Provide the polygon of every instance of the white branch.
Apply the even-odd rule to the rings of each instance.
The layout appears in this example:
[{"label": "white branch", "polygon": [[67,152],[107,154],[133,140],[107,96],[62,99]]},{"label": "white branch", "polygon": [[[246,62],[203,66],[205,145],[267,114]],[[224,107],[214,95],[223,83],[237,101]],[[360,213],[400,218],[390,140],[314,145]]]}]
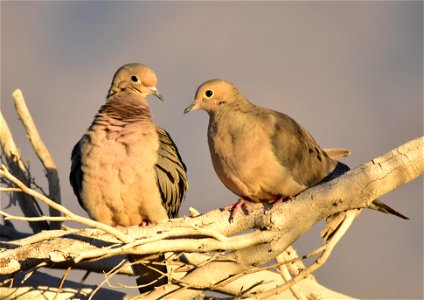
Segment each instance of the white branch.
[{"label": "white branch", "polygon": [[[31,182],[27,175],[27,171],[25,166],[21,159],[20,153],[15,143],[7,123],[3,116],[0,111],[0,143],[7,163],[9,167],[16,176],[27,185]],[[14,195],[24,215],[30,217],[37,217],[41,216],[41,212],[35,204],[35,200],[30,195],[22,193],[15,193]],[[31,223],[29,224],[32,230],[36,233],[49,228],[47,222],[39,222],[37,223]]]},{"label": "white branch", "polygon": [[0,171],[0,175],[8,179],[15,184],[24,192],[48,205],[58,211],[63,213],[68,221],[78,222],[87,226],[100,229],[113,235],[122,241],[127,243],[134,241],[131,237],[122,233],[122,232],[117,229],[96,221],[86,218],[80,216],[73,213],[69,210],[61,205],[51,200],[42,194],[34,190],[29,188],[17,178],[10,173],[7,169],[3,164]]},{"label": "white branch", "polygon": [[[237,274],[274,258],[306,232],[317,222],[331,215],[356,208],[363,208],[369,206],[373,200],[403,184],[408,182],[421,175],[424,171],[423,143],[424,138],[420,137],[405,144],[361,166],[328,183],[317,186],[302,193],[295,199],[272,209],[263,215],[258,215],[251,211],[248,216],[243,216],[244,219],[255,218],[255,226],[275,231],[275,238],[271,242],[227,253],[221,261],[213,261],[203,267],[195,269],[184,278],[184,282],[188,285],[205,286],[210,286],[227,278],[228,274]],[[167,293],[173,290],[172,297],[179,298],[179,291],[171,286],[164,288]],[[149,296],[153,297],[160,297],[164,291],[157,291]],[[215,270],[225,270],[225,272],[219,272]],[[305,214],[309,218],[304,218]]]},{"label": "white branch", "polygon": [[[53,199],[57,204],[61,204],[60,187],[58,173],[56,165],[50,153],[42,140],[25,102],[23,95],[19,88],[12,93],[15,103],[15,108],[24,127],[28,138],[35,152],[46,170],[49,187],[49,198]],[[60,216],[60,212],[54,209],[50,205],[50,216]],[[60,222],[52,222],[50,225],[51,229],[60,229]]]},{"label": "white branch", "polygon": [[[193,265],[187,269],[187,275],[171,284],[163,286],[151,293],[148,297],[157,298],[166,296],[173,298],[190,297],[199,293],[196,289],[213,289],[241,296],[247,289],[251,292],[264,292],[263,285],[253,280],[250,285],[244,285],[244,290],[229,289],[237,280],[225,285],[219,285],[226,279],[267,262],[276,257],[308,230],[317,222],[332,215],[352,209],[369,207],[374,199],[419,176],[424,172],[423,143],[424,138],[421,137],[395,149],[361,166],[330,182],[313,187],[302,193],[292,200],[270,208],[261,204],[250,204],[248,215],[238,214],[232,223],[229,223],[229,212],[225,210],[215,210],[197,217],[170,220],[164,223],[144,228],[132,227],[127,229],[127,233],[121,240],[95,229],[85,230],[70,234],[66,232],[61,236],[43,240],[41,232],[34,243],[23,243],[20,247],[12,249],[4,249],[0,253],[0,261],[5,262],[5,268],[0,269],[1,274],[10,274],[17,271],[35,267],[30,261],[43,261],[47,263],[65,262],[71,265],[75,260],[98,259],[112,255],[125,254],[149,254],[169,252],[203,252],[229,250],[200,265]],[[0,174],[7,177],[25,192],[35,196],[34,192],[15,180],[7,170],[3,169]],[[47,198],[37,195],[38,199],[50,205],[56,204]],[[57,205],[66,215],[72,215],[74,222],[79,217]],[[243,235],[234,235],[252,228],[260,229]],[[278,289],[282,279],[277,273],[280,283],[273,282],[273,288]],[[87,256],[80,256],[87,251],[91,254]]]}]

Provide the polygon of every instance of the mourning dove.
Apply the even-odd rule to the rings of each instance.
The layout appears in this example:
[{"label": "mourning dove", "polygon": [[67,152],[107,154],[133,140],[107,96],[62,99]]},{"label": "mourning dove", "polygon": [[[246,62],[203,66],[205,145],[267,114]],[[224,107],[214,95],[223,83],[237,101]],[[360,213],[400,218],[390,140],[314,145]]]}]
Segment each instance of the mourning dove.
[{"label": "mourning dove", "polygon": [[[100,109],[90,127],[73,149],[70,177],[71,184],[80,204],[92,219],[111,226],[126,226],[155,224],[177,216],[180,205],[187,188],[186,168],[173,141],[166,131],[153,123],[151,111],[145,97],[151,94],[163,99],[156,88],[157,78],[153,70],[145,65],[132,63],[122,66],[115,74],[107,96],[107,101]],[[148,283],[139,277],[137,281],[138,285]],[[130,262],[141,258],[138,256],[130,256]],[[153,279],[158,276],[157,272],[150,271]],[[134,269],[136,274],[141,272],[136,265]],[[150,288],[146,287],[139,290],[143,292]],[[143,274],[148,279],[151,274]]]},{"label": "mourning dove", "polygon": [[[322,149],[318,145],[310,134],[294,120],[285,114],[269,109],[256,106],[240,93],[236,86],[226,80],[215,79],[204,82],[197,90],[194,102],[185,109],[185,113],[197,109],[203,109],[209,114],[208,141],[212,162],[217,175],[226,187],[241,198],[238,204],[233,207],[233,212],[245,204],[245,200],[256,202],[271,202],[293,196],[320,182],[331,180],[349,170],[348,166],[332,158]],[[373,208],[405,218],[405,217],[376,199]],[[341,151],[332,151],[335,157],[346,155]]]}]

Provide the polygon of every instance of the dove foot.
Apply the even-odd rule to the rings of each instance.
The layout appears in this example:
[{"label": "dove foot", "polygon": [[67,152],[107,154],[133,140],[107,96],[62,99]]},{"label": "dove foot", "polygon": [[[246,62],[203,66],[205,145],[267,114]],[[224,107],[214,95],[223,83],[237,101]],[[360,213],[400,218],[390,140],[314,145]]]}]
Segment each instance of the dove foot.
[{"label": "dove foot", "polygon": [[273,209],[276,205],[277,205],[283,202],[289,201],[293,199],[291,196],[282,196],[276,200],[275,201],[271,203]]},{"label": "dove foot", "polygon": [[151,225],[153,224],[149,221],[142,221],[139,225],[139,227],[146,227],[150,225]]},{"label": "dove foot", "polygon": [[231,205],[228,205],[223,208],[226,210],[230,210],[230,213],[229,222],[232,223],[234,219],[234,216],[241,210],[247,215],[248,213],[247,208],[251,201],[244,199],[240,198],[237,202]]}]

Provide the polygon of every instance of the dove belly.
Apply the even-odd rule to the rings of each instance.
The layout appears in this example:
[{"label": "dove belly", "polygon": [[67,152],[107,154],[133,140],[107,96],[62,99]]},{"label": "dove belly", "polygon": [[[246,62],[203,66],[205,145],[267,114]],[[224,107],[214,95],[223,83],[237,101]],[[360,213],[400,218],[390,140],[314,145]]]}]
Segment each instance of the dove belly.
[{"label": "dove belly", "polygon": [[271,145],[263,142],[263,140],[256,140],[249,137],[244,138],[239,135],[236,140],[228,132],[222,135],[216,134],[209,139],[209,143],[212,162],[217,175],[227,188],[242,198],[248,199],[254,202],[271,202],[283,197],[295,195],[307,187],[300,184],[291,176],[290,171],[277,160],[274,153],[269,149],[272,149]]},{"label": "dove belly", "polygon": [[[138,225],[144,222],[156,223],[167,218],[166,212],[162,205],[161,197],[157,184],[156,173],[154,169],[157,158],[158,140],[154,141],[154,136],[145,135],[138,133],[116,133],[112,136],[110,132],[102,134],[87,134],[86,140],[82,142],[82,166],[83,178],[81,195],[86,209],[90,217],[100,222],[114,226],[118,225],[125,226]],[[149,149],[146,144],[151,145]]]}]

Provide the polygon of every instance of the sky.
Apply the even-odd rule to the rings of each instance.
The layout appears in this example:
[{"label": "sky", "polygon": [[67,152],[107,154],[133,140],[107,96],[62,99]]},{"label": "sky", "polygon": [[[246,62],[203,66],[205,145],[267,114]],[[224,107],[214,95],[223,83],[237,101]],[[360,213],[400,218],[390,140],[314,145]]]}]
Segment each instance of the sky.
[{"label": "sky", "polygon": [[[132,62],[144,63],[153,68],[158,76],[158,88],[165,98],[163,104],[153,97],[149,98],[155,122],[171,134],[188,169],[189,189],[179,215],[188,215],[189,206],[205,212],[236,202],[237,197],[225,188],[215,174],[211,162],[206,138],[208,118],[206,112],[196,111],[184,116],[183,109],[192,102],[197,86],[211,78],[226,79],[236,84],[243,94],[255,104],[288,114],[308,130],[322,147],[343,147],[352,150],[352,155],[342,161],[354,168],[402,144],[423,134],[423,1],[285,2],[107,2],[97,1],[29,2],[1,1],[1,109],[25,158],[30,160],[33,175],[45,186],[42,170],[30,147],[14,110],[11,94],[16,88],[22,89],[29,108],[45,143],[57,163],[60,177],[63,205],[75,212],[86,216],[72,192],[68,179],[71,150],[90,124],[99,107],[103,104],[114,73],[121,65]],[[380,198],[409,217],[409,221],[367,210],[362,213],[334,251],[326,265],[316,273],[319,282],[337,291],[357,298],[378,299],[423,299],[423,181],[421,177]],[[300,254],[305,254],[320,245],[319,233],[324,223],[320,223],[294,245]],[[2,194],[1,207],[6,207],[9,199]],[[22,223],[14,222],[21,231],[30,230]],[[73,272],[70,279],[78,280],[82,273]],[[99,279],[91,275],[87,281],[93,284]],[[13,206],[6,211],[20,214]],[[61,276],[64,271],[46,271]],[[122,282],[135,283],[127,278],[121,278]]]}]

